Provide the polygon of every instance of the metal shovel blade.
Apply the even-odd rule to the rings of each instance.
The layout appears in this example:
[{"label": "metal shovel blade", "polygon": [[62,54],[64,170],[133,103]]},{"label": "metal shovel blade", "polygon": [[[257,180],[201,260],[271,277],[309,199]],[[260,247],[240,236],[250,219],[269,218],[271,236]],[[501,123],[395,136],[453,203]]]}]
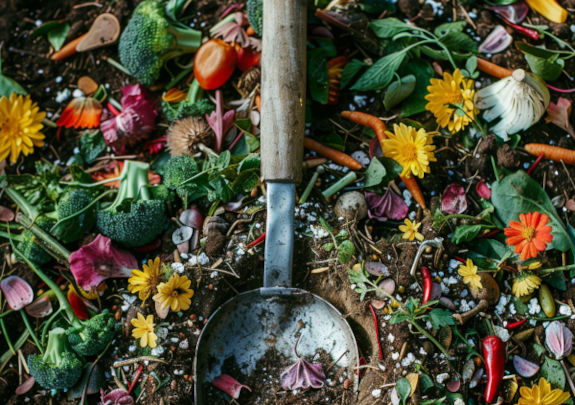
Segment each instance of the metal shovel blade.
[{"label": "metal shovel blade", "polygon": [[[293,364],[297,359],[293,351],[299,332],[304,334],[298,346],[298,354],[309,359],[320,349],[328,353],[335,362],[335,366],[347,370],[347,376],[357,385],[355,374],[358,356],[357,349],[352,331],[337,309],[321,298],[303,290],[292,288],[284,288],[281,295],[265,295],[265,289],[254,290],[243,293],[228,301],[211,316],[201,334],[197,348],[194,366],[196,380],[195,387],[195,405],[208,405],[206,394],[212,380],[222,374],[224,363],[234,361],[243,375],[250,375],[255,371],[256,365],[269,349],[273,348]],[[259,370],[263,378],[266,372]]]}]

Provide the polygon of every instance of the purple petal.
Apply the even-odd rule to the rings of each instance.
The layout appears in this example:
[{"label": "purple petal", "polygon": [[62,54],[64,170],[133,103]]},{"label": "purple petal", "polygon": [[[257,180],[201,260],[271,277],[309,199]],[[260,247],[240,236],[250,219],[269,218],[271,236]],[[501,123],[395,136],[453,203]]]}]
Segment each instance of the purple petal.
[{"label": "purple petal", "polygon": [[381,149],[381,146],[377,137],[375,137],[370,141],[369,148],[369,154],[370,158],[376,157],[383,157],[383,153]]},{"label": "purple petal", "polygon": [[476,191],[479,196],[485,199],[489,200],[491,196],[491,190],[484,179],[481,179],[476,185]]},{"label": "purple petal", "polygon": [[100,390],[101,396],[101,402],[99,402],[99,405],[134,405],[134,400],[128,393],[128,392],[122,389],[118,388],[118,389],[113,390],[109,393],[107,395],[103,389]]},{"label": "purple petal", "polygon": [[96,288],[100,283],[108,278],[125,278],[130,277],[132,269],[138,268],[138,263],[134,256],[130,253],[113,247],[109,238],[99,234],[90,244],[82,246],[80,249],[72,253],[69,258],[70,265],[70,269],[78,285],[86,291]]},{"label": "purple petal", "polygon": [[325,379],[325,375],[322,369],[321,363],[310,363],[300,358],[299,358],[297,362],[283,371],[280,377],[281,379],[282,388],[286,390],[292,390],[301,389],[306,390],[312,388],[317,389],[323,387]]},{"label": "purple petal", "polygon": [[222,92],[218,89],[216,92],[216,109],[210,115],[206,114],[205,117],[208,124],[214,132],[216,137],[216,152],[220,152],[223,141],[225,135],[234,124],[235,110],[230,110],[223,114],[223,107]]},{"label": "purple petal", "polygon": [[35,379],[34,377],[30,377],[27,379],[20,385],[16,388],[15,393],[17,395],[22,395],[26,394],[34,385],[35,383]]},{"label": "purple petal", "polygon": [[6,207],[0,205],[0,221],[6,222],[10,222],[14,220],[15,215],[13,211]]},{"label": "purple petal", "polygon": [[179,218],[180,222],[186,226],[191,227],[195,229],[202,229],[204,219],[200,211],[195,207],[193,206],[189,209],[183,211]]},{"label": "purple petal", "polygon": [[333,34],[330,30],[323,26],[317,26],[312,29],[311,34],[314,36],[328,38],[334,38]]},{"label": "purple petal", "polygon": [[514,24],[518,24],[522,22],[526,17],[529,11],[529,6],[523,1],[519,1],[511,5],[503,6],[495,6],[485,5],[485,7],[493,11],[500,16]]},{"label": "purple petal", "polygon": [[53,312],[53,308],[50,299],[48,295],[42,295],[35,300],[30,304],[25,307],[27,314],[35,318],[41,318],[49,315]]},{"label": "purple petal", "polygon": [[547,328],[545,332],[546,334],[546,338],[545,342],[547,348],[555,357],[558,360],[568,356],[571,352],[573,343],[573,333],[561,322],[557,321],[553,321]]},{"label": "purple petal", "polygon": [[7,302],[11,309],[16,311],[21,309],[32,302],[34,298],[34,292],[28,282],[17,276],[9,276],[0,281],[0,288]]},{"label": "purple petal", "polygon": [[447,187],[443,193],[442,197],[441,210],[446,213],[451,214],[460,214],[464,212],[467,208],[467,203],[464,189],[462,185],[456,183],[452,183]]},{"label": "purple petal", "polygon": [[461,382],[458,378],[457,380],[453,379],[455,380],[450,380],[446,385],[446,387],[449,391],[453,393],[458,392],[461,386]]},{"label": "purple petal", "polygon": [[216,378],[212,381],[212,385],[217,388],[224,392],[234,399],[239,399],[241,389],[244,388],[251,392],[251,389],[247,386],[240,383],[232,377],[226,374],[223,374]]},{"label": "purple petal", "polygon": [[487,37],[479,47],[478,50],[483,53],[493,54],[501,52],[507,48],[512,42],[513,38],[506,30],[502,25],[498,25]]},{"label": "purple petal", "polygon": [[521,377],[525,378],[529,378],[534,376],[539,371],[540,367],[536,364],[529,361],[517,355],[513,356],[513,364],[516,371]]},{"label": "purple petal", "polygon": [[378,277],[382,275],[386,276],[390,276],[390,271],[386,265],[380,262],[371,262],[371,261],[365,263],[365,268],[368,273],[374,276]]},{"label": "purple petal", "polygon": [[394,220],[401,220],[405,218],[408,212],[408,207],[404,200],[389,188],[382,197],[377,194],[369,192],[365,193],[366,200],[368,207],[368,217],[379,221],[384,222],[389,219]]}]

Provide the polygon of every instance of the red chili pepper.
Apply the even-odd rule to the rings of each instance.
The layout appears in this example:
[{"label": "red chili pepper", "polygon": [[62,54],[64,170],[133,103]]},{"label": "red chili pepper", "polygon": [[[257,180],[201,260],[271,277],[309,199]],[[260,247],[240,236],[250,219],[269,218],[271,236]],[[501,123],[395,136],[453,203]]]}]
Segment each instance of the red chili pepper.
[{"label": "red chili pepper", "polygon": [[197,80],[199,84],[203,89],[210,90],[216,89],[220,87],[228,81],[234,71],[237,64],[237,53],[234,47],[220,39],[215,38],[208,41],[201,46],[196,53],[194,59],[194,76]]},{"label": "red chili pepper", "polygon": [[423,279],[423,295],[422,302],[425,303],[429,301],[431,296],[433,283],[430,272],[428,268],[424,266],[422,266],[421,271]]},{"label": "red chili pepper", "polygon": [[512,23],[509,21],[505,19],[503,19],[506,24],[513,28],[518,32],[523,35],[528,37],[536,41],[540,40],[539,39],[539,34],[537,31]]},{"label": "red chili pepper", "polygon": [[247,245],[246,248],[250,248],[256,246],[260,244],[265,240],[266,234],[264,231],[261,236],[260,236],[256,239]]},{"label": "red chili pepper", "polygon": [[506,326],[506,329],[509,330],[513,330],[518,328],[522,325],[527,321],[527,319],[523,319],[521,320],[512,322],[508,322]]},{"label": "red chili pepper", "polygon": [[487,374],[487,383],[484,395],[487,403],[492,403],[496,397],[504,375],[506,355],[505,352],[505,344],[498,336],[489,336],[484,338],[482,342],[483,352]]},{"label": "red chili pepper", "polygon": [[531,175],[531,174],[541,161],[544,156],[544,153],[541,153],[536,160],[528,169],[526,173],[529,175]]},{"label": "red chili pepper", "polygon": [[69,289],[67,294],[67,298],[74,313],[79,319],[84,320],[89,319],[89,315],[87,307],[84,301],[73,289]]},{"label": "red chili pepper", "polygon": [[130,385],[128,390],[128,394],[130,394],[135,386],[141,375],[143,370],[144,365],[140,365],[138,369],[137,373],[134,379]]},{"label": "red chili pepper", "polygon": [[383,353],[381,345],[381,343],[379,335],[379,329],[377,317],[373,307],[370,303],[369,305],[372,315],[374,321],[376,336],[378,344],[380,360],[383,360]]}]

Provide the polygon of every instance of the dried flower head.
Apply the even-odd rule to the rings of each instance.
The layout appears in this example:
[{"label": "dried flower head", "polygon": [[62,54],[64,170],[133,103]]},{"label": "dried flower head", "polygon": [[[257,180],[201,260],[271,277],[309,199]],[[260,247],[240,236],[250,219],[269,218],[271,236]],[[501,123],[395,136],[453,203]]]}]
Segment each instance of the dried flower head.
[{"label": "dried flower head", "polygon": [[214,139],[213,132],[203,117],[191,116],[176,121],[169,129],[167,133],[167,146],[172,156],[187,155],[193,155],[197,150],[197,145],[201,143],[209,147],[214,146]]}]

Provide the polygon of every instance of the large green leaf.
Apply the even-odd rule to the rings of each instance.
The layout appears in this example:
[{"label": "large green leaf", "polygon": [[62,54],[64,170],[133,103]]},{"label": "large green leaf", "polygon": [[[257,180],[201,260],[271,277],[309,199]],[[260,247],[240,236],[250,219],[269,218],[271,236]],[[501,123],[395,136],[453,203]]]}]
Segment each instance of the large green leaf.
[{"label": "large green leaf", "polygon": [[394,36],[399,33],[406,31],[414,29],[406,23],[396,18],[386,18],[371,22],[369,26],[378,37],[386,39]]},{"label": "large green leaf", "polygon": [[14,80],[2,74],[2,62],[0,58],[0,98],[6,96],[4,97],[9,97],[13,93],[25,95],[27,94],[26,90],[18,83]]},{"label": "large green leaf", "polygon": [[430,80],[434,75],[434,71],[432,65],[428,61],[421,59],[414,59],[407,65],[406,70],[410,73],[415,76],[416,80],[415,88],[412,94],[403,102],[400,115],[402,117],[406,117],[423,112],[428,101],[424,98],[427,93],[427,88],[430,84]]},{"label": "large green leaf", "polygon": [[531,68],[532,72],[540,76],[545,80],[552,81],[557,79],[561,74],[565,64],[564,60],[559,58],[559,54],[547,50],[543,48],[534,47],[518,41],[517,46],[524,54],[526,60]]},{"label": "large green leaf", "polygon": [[406,52],[402,51],[398,51],[387,55],[381,58],[369,68],[367,70],[355,83],[351,88],[351,90],[365,91],[380,90],[387,86],[393,78],[395,73],[403,62],[406,56]]},{"label": "large green leaf", "polygon": [[492,202],[495,208],[497,214],[503,223],[507,224],[512,220],[519,220],[519,214],[537,211],[549,215],[549,224],[552,228],[553,241],[547,247],[562,251],[566,251],[570,249],[575,253],[575,245],[568,232],[546,192],[541,188],[539,184],[523,171],[521,170],[515,173],[505,177],[500,181],[494,183],[492,187]]},{"label": "large green leaf", "polygon": [[407,75],[398,80],[391,83],[386,90],[383,102],[385,109],[388,110],[392,108],[400,103],[412,94],[415,88],[416,83],[416,79],[414,75]]}]

